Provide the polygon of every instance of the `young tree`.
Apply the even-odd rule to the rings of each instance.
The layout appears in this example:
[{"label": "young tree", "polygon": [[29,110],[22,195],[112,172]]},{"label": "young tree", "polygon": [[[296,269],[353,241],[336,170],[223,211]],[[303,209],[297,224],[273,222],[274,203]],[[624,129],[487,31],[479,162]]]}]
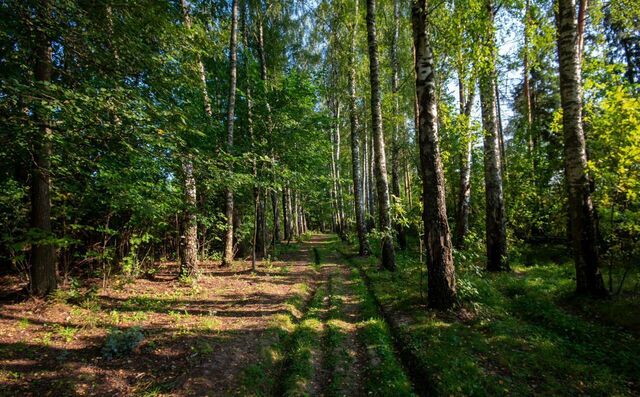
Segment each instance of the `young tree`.
[{"label": "young tree", "polygon": [[372,133],[375,161],[375,173],[378,197],[379,227],[382,234],[382,267],[393,272],[396,268],[393,241],[393,234],[390,215],[390,202],[386,160],[381,110],[381,93],[379,73],[378,47],[376,34],[376,0],[367,0],[367,17],[366,17],[370,71],[371,99]]},{"label": "young tree", "polygon": [[[394,12],[393,25],[393,32],[390,53],[390,59],[392,71],[391,84],[391,89],[393,97],[394,114],[391,144],[391,188],[393,196],[400,200],[400,136],[400,123],[398,119],[400,117],[399,94],[399,83],[400,63],[398,57],[398,49],[400,18],[400,0],[394,0],[393,5]],[[400,249],[406,249],[407,243],[405,229],[401,223],[396,223],[395,228]]]},{"label": "young tree", "polygon": [[[197,196],[196,182],[194,172],[193,159],[191,155],[187,154],[181,161],[182,175],[184,181],[185,201],[186,207],[182,215],[181,229],[180,270],[181,276],[192,276],[197,274],[198,263],[197,256],[197,218],[196,214]],[[200,79],[202,86],[204,109],[209,121],[213,115],[206,84],[206,74],[203,62],[198,55],[196,62]],[[181,7],[183,14],[184,26],[190,31],[192,25],[189,11],[189,7],[185,0],[181,0]]]},{"label": "young tree", "polygon": [[[31,293],[37,296],[44,296],[54,291],[57,285],[54,247],[47,240],[51,238],[51,200],[50,196],[52,143],[53,132],[49,123],[45,108],[37,105],[33,113],[38,126],[37,131],[33,139],[33,161],[31,191],[31,228],[37,231],[41,240],[33,243],[31,250],[30,283]],[[37,82],[44,85],[50,82],[52,77],[52,49],[46,26],[51,17],[50,1],[44,1],[36,7],[35,36],[34,77]]]},{"label": "young tree", "polygon": [[568,191],[569,215],[576,273],[576,292],[596,296],[603,296],[607,294],[598,265],[598,257],[596,233],[596,216],[593,206],[587,168],[586,148],[582,122],[582,107],[580,47],[581,40],[579,39],[575,0],[558,0],[557,24],[558,34],[558,52],[561,102],[563,113],[564,162],[566,182]]},{"label": "young tree", "polygon": [[[237,0],[232,0],[232,8],[229,49],[229,77],[230,81],[228,97],[227,120],[227,139],[226,144],[228,153],[231,154],[233,150],[234,140],[234,126],[237,78],[237,34],[238,12],[238,4]],[[227,224],[224,240],[224,251],[222,263],[223,266],[229,265],[232,260],[234,255],[233,248],[234,233],[233,226],[234,202],[234,196],[231,187],[227,186],[225,192],[225,212]]]},{"label": "young tree", "polygon": [[427,250],[428,288],[428,298],[429,306],[438,309],[448,309],[455,303],[456,283],[451,244],[451,240],[447,218],[445,196],[445,184],[440,155],[439,144],[434,61],[427,30],[427,0],[415,0],[412,6],[412,15],[415,56],[416,96],[418,103],[418,128],[420,156],[420,170],[422,175],[423,193],[423,219],[425,231],[425,243]]},{"label": "young tree", "polygon": [[360,131],[356,101],[356,48],[357,28],[359,12],[359,0],[354,0],[354,15],[351,27],[351,34],[349,76],[349,99],[351,143],[352,173],[355,210],[355,219],[359,245],[359,254],[362,256],[370,254],[370,249],[367,237],[367,230],[365,220],[365,206],[363,190],[363,173],[360,152]]},{"label": "young tree", "polygon": [[495,45],[494,16],[495,12],[493,0],[485,0],[486,23],[484,40],[487,56],[479,78],[482,119],[484,134],[484,162],[486,209],[486,237],[487,259],[487,271],[498,271],[509,270],[507,259],[506,226],[502,178],[502,160],[500,144],[500,134],[497,113],[496,82],[496,70],[495,66],[497,50]]}]

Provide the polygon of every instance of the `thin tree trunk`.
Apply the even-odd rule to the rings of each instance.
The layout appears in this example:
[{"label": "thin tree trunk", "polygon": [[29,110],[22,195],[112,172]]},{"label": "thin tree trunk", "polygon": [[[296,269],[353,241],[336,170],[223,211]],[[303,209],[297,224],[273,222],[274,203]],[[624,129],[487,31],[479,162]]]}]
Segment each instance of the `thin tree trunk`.
[{"label": "thin tree trunk", "polygon": [[[394,0],[394,31],[392,37],[391,49],[390,54],[392,71],[391,86],[394,104],[391,157],[391,188],[393,196],[401,203],[400,182],[400,124],[398,120],[400,116],[399,95],[399,74],[400,66],[398,56],[399,26],[400,20],[400,0]],[[404,225],[396,222],[395,229],[399,248],[403,250],[406,249],[407,243]]]},{"label": "thin tree trunk", "polygon": [[334,155],[332,163],[334,168],[334,180],[336,200],[336,208],[338,232],[342,240],[346,239],[346,233],[345,216],[341,181],[340,158],[340,147],[341,143],[340,128],[340,105],[337,98],[334,103],[335,108],[334,112],[335,116],[335,123],[336,121],[332,142],[334,152]]},{"label": "thin tree trunk", "polygon": [[[51,222],[51,207],[50,192],[51,178],[52,132],[44,109],[37,106],[34,110],[34,117],[39,126],[37,134],[33,140],[33,162],[31,192],[31,228],[41,233],[43,239],[48,239],[52,231]],[[45,296],[53,292],[57,287],[55,256],[55,249],[50,243],[34,242],[31,249],[30,288],[31,293],[36,296]],[[37,10],[37,23],[35,34],[36,45],[35,54],[34,77],[37,82],[50,82],[52,77],[52,53],[51,42],[44,30],[43,23],[51,18],[49,1],[45,1]]]},{"label": "thin tree trunk", "polygon": [[274,229],[273,236],[273,246],[280,242],[281,235],[280,220],[280,214],[279,207],[278,192],[275,190],[271,190],[271,198],[273,214]]},{"label": "thin tree trunk", "polygon": [[256,215],[257,222],[256,241],[256,250],[258,257],[263,258],[266,253],[266,241],[265,237],[266,231],[265,206],[265,199],[263,189],[257,187],[256,192],[257,190],[256,196],[259,197],[258,204],[258,211]]},{"label": "thin tree trunk", "polygon": [[355,205],[355,211],[356,227],[359,245],[359,255],[363,256],[370,254],[370,249],[367,237],[367,232],[365,220],[365,206],[363,194],[363,183],[360,153],[359,123],[356,105],[356,45],[357,27],[359,11],[359,1],[355,0],[354,20],[352,25],[350,55],[349,92],[351,146],[353,189],[353,193]]},{"label": "thin tree trunk", "polygon": [[290,241],[291,237],[289,222],[290,214],[289,216],[287,205],[288,201],[287,196],[287,190],[285,186],[282,190],[282,203],[283,219],[284,241]]},{"label": "thin tree trunk", "polygon": [[607,293],[599,267],[596,232],[596,216],[592,202],[590,185],[587,170],[586,146],[582,122],[581,60],[575,6],[575,0],[559,0],[557,17],[558,33],[558,50],[561,102],[563,113],[564,157],[565,173],[568,191],[569,215],[576,273],[576,292],[596,296],[605,296]]},{"label": "thin tree trunk", "polygon": [[[261,15],[257,15],[258,33],[257,41],[258,47],[258,52],[260,68],[260,76],[265,88],[265,92],[268,92],[267,59],[264,44],[264,26],[263,19],[266,11],[261,8]],[[260,231],[258,244],[259,250],[262,254],[262,256],[266,256],[267,229],[266,220],[266,199],[267,193],[263,192],[260,202],[259,209],[259,218],[260,222],[259,227]],[[266,112],[267,120],[266,124],[267,130],[267,136],[269,140],[271,138],[273,125],[271,118],[271,107],[269,101],[266,99]],[[276,163],[272,152],[271,156],[272,164]],[[274,230],[277,223],[277,219],[274,219]],[[261,1],[259,5],[263,5]]]},{"label": "thin tree trunk", "polygon": [[197,206],[196,187],[196,182],[194,177],[193,162],[189,159],[182,162],[182,168],[185,185],[185,200],[186,208],[183,213],[181,243],[181,249],[182,253],[181,257],[180,275],[189,277],[193,276],[197,276],[198,269],[197,254],[197,225],[196,210]]},{"label": "thin tree trunk", "polygon": [[[188,155],[182,158],[182,168],[185,187],[185,202],[187,207],[182,216],[181,248],[179,257],[181,265],[180,272],[182,276],[190,276],[197,275],[198,268],[197,255],[197,230],[198,226],[196,213],[197,193],[193,162],[192,157]],[[197,56],[196,61],[202,88],[204,109],[209,121],[212,119],[212,113],[211,102],[207,90],[205,69],[201,59]],[[181,5],[185,27],[190,30],[192,25],[189,11],[189,7],[186,0],[181,0]]]},{"label": "thin tree trunk", "polygon": [[418,124],[421,172],[423,176],[423,218],[425,229],[424,239],[427,250],[428,290],[428,302],[430,307],[444,310],[453,306],[456,295],[456,280],[452,254],[451,239],[447,219],[445,195],[445,184],[440,155],[439,146],[434,60],[427,33],[427,0],[416,0],[412,6],[412,15],[414,42],[416,54],[415,66],[416,82],[416,91],[419,107],[419,120]]},{"label": "thin tree trunk", "polygon": [[381,93],[379,75],[378,47],[376,33],[376,0],[367,0],[367,29],[370,71],[372,127],[373,133],[373,143],[376,159],[375,164],[378,198],[378,209],[380,230],[383,234],[382,241],[382,267],[393,272],[396,267],[393,240],[393,233],[390,215],[390,202],[384,139],[381,110]]},{"label": "thin tree trunk", "polygon": [[[233,152],[234,138],[234,128],[237,76],[237,34],[238,12],[238,4],[237,0],[232,0],[231,30],[230,34],[229,51],[229,75],[230,83],[228,97],[227,122],[227,139],[226,143],[228,155]],[[234,230],[233,226],[234,202],[234,193],[228,185],[225,190],[225,202],[226,230],[224,238],[224,251],[222,265],[227,266],[233,261],[234,253]]]},{"label": "thin tree trunk", "polygon": [[[526,107],[527,125],[526,129],[529,154],[533,159],[534,153],[532,131],[532,105],[530,84],[529,77],[529,31],[531,22],[530,13],[530,5],[529,0],[526,0],[525,7],[524,35],[523,74],[524,79],[523,84],[523,93],[525,97]],[[535,167],[534,172],[535,174]]]},{"label": "thin tree trunk", "polygon": [[293,223],[293,233],[294,237],[298,237],[300,234],[300,230],[298,226],[299,225],[298,220],[298,208],[297,191],[293,191],[291,194],[292,205]]},{"label": "thin tree trunk", "polygon": [[465,151],[461,161],[460,184],[456,222],[456,226],[455,247],[459,249],[463,247],[466,235],[469,228],[470,196],[471,198],[471,176],[472,154],[473,140],[470,135],[469,126],[469,122],[474,96],[474,90],[469,86],[468,95],[465,95],[465,89],[461,70],[459,73],[460,104],[460,109],[461,115],[465,117]]},{"label": "thin tree trunk", "polygon": [[510,270],[507,259],[505,212],[502,183],[500,137],[499,127],[497,121],[496,92],[496,73],[495,68],[496,52],[493,21],[494,13],[492,0],[486,0],[486,11],[488,20],[485,43],[490,54],[490,58],[486,69],[480,77],[480,86],[481,106],[484,135],[484,166],[486,206],[486,237],[487,259],[487,270],[492,271]]}]

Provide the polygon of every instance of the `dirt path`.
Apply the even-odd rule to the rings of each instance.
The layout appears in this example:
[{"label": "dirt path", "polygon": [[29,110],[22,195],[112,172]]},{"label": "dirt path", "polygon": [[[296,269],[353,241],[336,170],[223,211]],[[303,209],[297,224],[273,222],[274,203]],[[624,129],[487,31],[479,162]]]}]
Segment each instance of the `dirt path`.
[{"label": "dirt path", "polygon": [[[372,373],[387,373],[386,363],[398,361],[391,349],[386,350],[378,340],[387,336],[369,333],[373,314],[363,315],[364,285],[359,277],[336,250],[337,242],[334,236],[315,235],[310,241],[285,249],[278,261],[260,262],[257,271],[251,271],[250,263],[238,262],[232,268],[219,269],[214,262],[204,264],[205,273],[193,286],[175,280],[175,264],[164,264],[162,272],[150,280],[143,279],[116,281],[107,289],[97,289],[90,283],[65,289],[49,302],[32,300],[19,303],[0,304],[0,396],[69,395],[127,396],[132,395],[171,396],[282,395],[342,396],[385,395],[369,386]],[[144,341],[130,353],[106,358],[105,349],[109,335],[140,331]],[[272,357],[271,367],[259,374],[247,370],[263,359],[266,350]],[[274,324],[284,318],[288,325],[274,333]]]},{"label": "dirt path", "polygon": [[388,327],[379,315],[357,270],[350,266],[338,249],[340,245],[336,239],[324,237],[324,241],[315,246],[321,282],[308,307],[284,348],[285,358],[276,395],[301,396],[305,395],[318,396],[413,396],[413,388],[395,352]]}]

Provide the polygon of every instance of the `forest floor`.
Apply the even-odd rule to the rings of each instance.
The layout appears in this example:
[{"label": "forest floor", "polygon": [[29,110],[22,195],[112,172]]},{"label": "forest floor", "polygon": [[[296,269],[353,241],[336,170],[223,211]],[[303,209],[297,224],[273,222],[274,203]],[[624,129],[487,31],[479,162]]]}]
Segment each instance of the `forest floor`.
[{"label": "forest floor", "polygon": [[310,241],[278,247],[277,260],[260,262],[255,273],[245,261],[220,270],[215,262],[205,262],[203,274],[195,285],[178,281],[176,264],[168,263],[151,279],[116,279],[105,289],[97,279],[69,284],[48,301],[0,302],[0,396],[78,396],[82,395],[139,396],[295,396],[534,395],[638,395],[640,391],[640,339],[638,293],[604,303],[571,297],[571,269],[568,265],[516,266],[513,274],[485,275],[474,269],[458,269],[460,305],[454,312],[434,313],[424,306],[422,267],[415,253],[399,253],[397,273],[379,272],[376,257],[358,258],[350,245],[340,242],[335,236],[313,235]]}]

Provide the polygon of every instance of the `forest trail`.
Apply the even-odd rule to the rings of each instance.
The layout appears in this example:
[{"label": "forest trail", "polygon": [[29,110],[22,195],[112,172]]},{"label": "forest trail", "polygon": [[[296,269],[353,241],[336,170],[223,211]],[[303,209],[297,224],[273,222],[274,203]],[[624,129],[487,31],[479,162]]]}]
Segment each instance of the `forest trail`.
[{"label": "forest trail", "polygon": [[[106,288],[99,289],[100,280],[93,280],[61,290],[50,302],[35,300],[3,303],[0,309],[0,375],[6,395],[35,395],[48,391],[72,395],[268,395],[361,396],[387,380],[374,374],[386,373],[389,363],[401,369],[393,349],[388,348],[389,338],[371,318],[378,315],[370,307],[365,314],[367,291],[357,272],[349,266],[337,249],[341,244],[336,236],[316,234],[309,241],[278,246],[278,259],[259,261],[257,270],[252,272],[250,262],[236,262],[229,268],[219,268],[216,262],[203,262],[203,275],[193,285],[176,279],[175,264],[166,263],[154,277],[116,281]],[[129,353],[105,356],[105,348],[139,332],[143,342]]]},{"label": "forest trail", "polygon": [[319,281],[305,310],[283,346],[284,358],[275,395],[348,396],[383,395],[413,396],[413,389],[402,366],[400,356],[395,353],[387,326],[378,314],[372,299],[358,271],[348,263],[347,258],[340,250],[344,248],[335,235],[315,235],[306,245],[310,246]]}]

